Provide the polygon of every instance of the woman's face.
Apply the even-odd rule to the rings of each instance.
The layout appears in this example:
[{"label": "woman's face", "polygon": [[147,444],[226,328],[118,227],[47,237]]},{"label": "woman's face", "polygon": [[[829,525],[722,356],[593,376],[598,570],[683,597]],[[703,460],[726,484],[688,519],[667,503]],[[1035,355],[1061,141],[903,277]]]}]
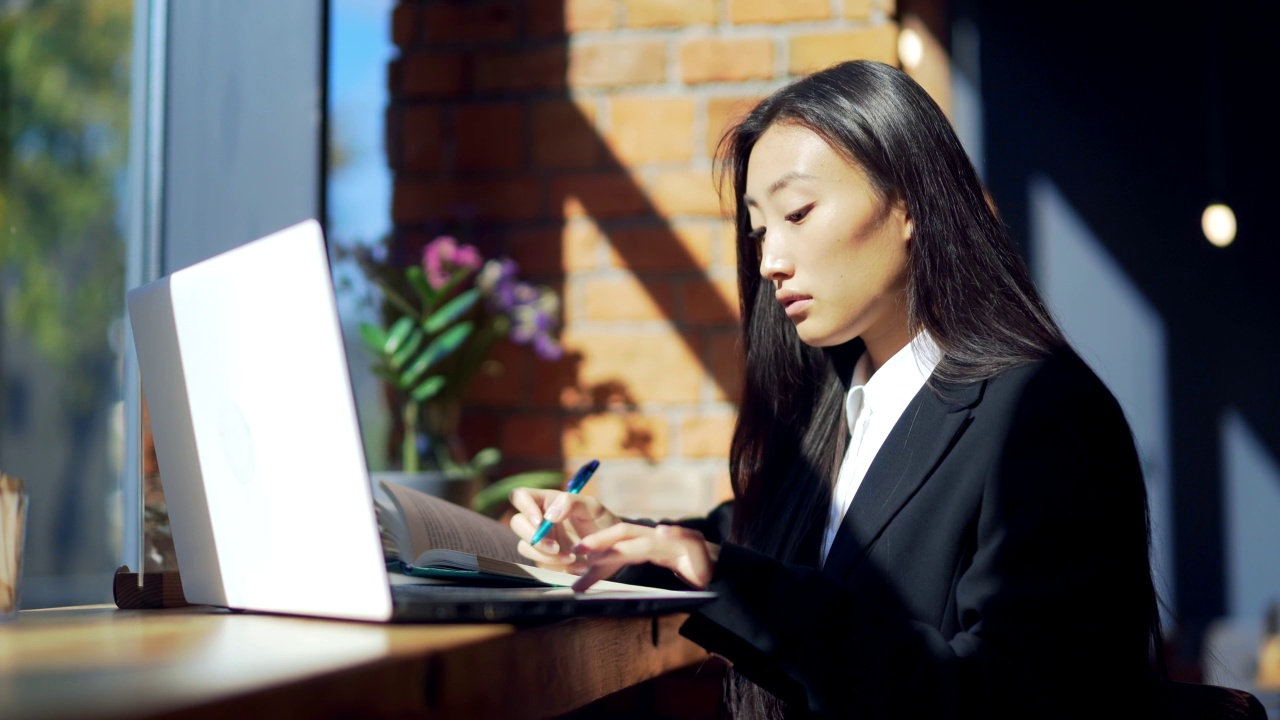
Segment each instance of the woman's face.
[{"label": "woman's face", "polygon": [[813,347],[831,347],[861,336],[877,368],[907,343],[907,307],[905,291],[911,223],[901,202],[889,206],[881,200],[860,168],[844,159],[813,131],[795,124],[774,124],[760,137],[749,156],[744,201],[749,211],[753,238],[760,244],[762,278],[774,285],[775,295],[796,327],[800,340]]}]

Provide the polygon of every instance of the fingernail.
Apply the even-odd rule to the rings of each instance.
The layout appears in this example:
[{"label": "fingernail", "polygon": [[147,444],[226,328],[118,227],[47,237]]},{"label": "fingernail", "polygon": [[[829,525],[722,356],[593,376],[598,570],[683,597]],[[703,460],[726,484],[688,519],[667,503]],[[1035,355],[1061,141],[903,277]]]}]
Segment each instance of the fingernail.
[{"label": "fingernail", "polygon": [[560,521],[565,513],[565,510],[561,503],[556,503],[549,507],[545,514],[545,519],[554,523]]}]

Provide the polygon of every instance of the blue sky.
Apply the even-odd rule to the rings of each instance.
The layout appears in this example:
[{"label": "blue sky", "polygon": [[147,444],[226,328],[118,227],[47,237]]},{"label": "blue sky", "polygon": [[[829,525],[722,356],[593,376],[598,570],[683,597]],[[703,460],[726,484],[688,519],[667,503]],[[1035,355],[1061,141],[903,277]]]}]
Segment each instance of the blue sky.
[{"label": "blue sky", "polygon": [[348,156],[348,163],[327,178],[328,206],[327,232],[330,238],[343,244],[375,241],[390,229],[390,199],[391,181],[384,150],[384,120],[387,101],[387,64],[396,52],[390,36],[391,14],[394,0],[332,0],[330,14],[329,106],[331,129]]}]

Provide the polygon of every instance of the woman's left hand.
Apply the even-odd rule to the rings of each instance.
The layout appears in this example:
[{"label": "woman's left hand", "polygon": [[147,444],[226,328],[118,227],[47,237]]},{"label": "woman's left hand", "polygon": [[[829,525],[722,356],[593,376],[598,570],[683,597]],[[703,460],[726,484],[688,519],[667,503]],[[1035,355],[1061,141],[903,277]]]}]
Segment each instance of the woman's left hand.
[{"label": "woman's left hand", "polygon": [[705,589],[710,582],[719,552],[719,546],[707,542],[701,532],[677,525],[660,525],[653,527],[623,522],[583,537],[573,549],[586,562],[587,569],[572,587],[575,592],[583,591],[600,580],[610,578],[625,566],[649,562],[670,569],[685,582],[696,589]]}]

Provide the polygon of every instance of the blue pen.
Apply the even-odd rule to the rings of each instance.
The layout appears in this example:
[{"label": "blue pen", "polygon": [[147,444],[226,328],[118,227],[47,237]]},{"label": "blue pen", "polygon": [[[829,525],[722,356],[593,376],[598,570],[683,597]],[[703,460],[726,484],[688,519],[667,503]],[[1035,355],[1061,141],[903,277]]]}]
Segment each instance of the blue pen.
[{"label": "blue pen", "polygon": [[[571,494],[578,494],[595,472],[599,465],[599,460],[591,460],[579,469],[567,485],[566,490]],[[544,518],[534,535],[530,544],[535,547],[545,536],[555,524],[551,521]]]}]

